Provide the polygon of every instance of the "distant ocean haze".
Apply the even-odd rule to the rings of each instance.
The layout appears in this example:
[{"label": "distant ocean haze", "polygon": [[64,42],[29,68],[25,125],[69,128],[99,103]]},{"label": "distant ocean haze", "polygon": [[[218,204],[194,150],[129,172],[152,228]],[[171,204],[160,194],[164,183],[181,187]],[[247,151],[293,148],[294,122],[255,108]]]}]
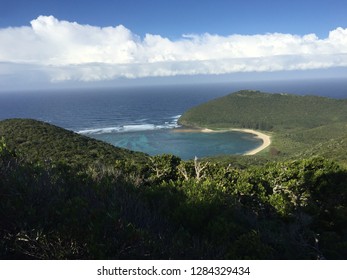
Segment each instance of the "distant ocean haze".
[{"label": "distant ocean haze", "polygon": [[0,93],[0,119],[15,118],[31,118],[48,122],[79,133],[108,142],[114,145],[145,152],[152,155],[164,153],[173,153],[185,159],[222,154],[237,154],[244,153],[255,148],[261,144],[261,140],[257,139],[249,134],[237,132],[215,133],[201,133],[173,132],[178,126],[177,121],[180,115],[190,108],[207,101],[241,89],[251,89],[272,92],[281,92],[303,94],[312,94],[340,98],[347,98],[347,79],[333,79],[324,81],[320,80],[273,82],[236,83],[189,85],[180,85],[132,87],[125,88],[69,90],[30,92],[22,92]]}]

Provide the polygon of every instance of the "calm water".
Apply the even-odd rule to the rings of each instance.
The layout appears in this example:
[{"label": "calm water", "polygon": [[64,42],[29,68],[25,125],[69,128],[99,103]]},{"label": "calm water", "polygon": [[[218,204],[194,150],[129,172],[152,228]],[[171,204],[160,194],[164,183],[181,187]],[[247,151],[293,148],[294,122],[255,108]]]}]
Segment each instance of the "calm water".
[{"label": "calm water", "polygon": [[206,134],[202,133],[178,133],[173,129],[177,127],[177,120],[182,113],[193,106],[241,89],[254,89],[272,92],[284,92],[302,94],[313,94],[338,98],[347,98],[347,78],[346,80],[268,82],[229,84],[139,87],[127,88],[70,90],[42,92],[32,92],[0,93],[0,119],[13,118],[32,118],[48,122],[85,135],[106,141],[114,145],[145,152],[152,155],[166,153],[175,154],[185,159],[220,154],[240,154],[255,148],[261,144],[260,140],[256,139],[249,134],[235,132]]},{"label": "calm water", "polygon": [[118,133],[109,133],[94,135],[95,138],[108,142],[116,146],[121,146],[132,150],[143,151],[149,154],[153,155],[165,153],[177,155],[184,159],[190,159],[195,156],[202,157],[226,154],[241,154],[257,147],[262,143],[261,140],[255,138],[250,134],[234,132],[216,133],[180,132],[170,129],[160,129],[154,130]]}]

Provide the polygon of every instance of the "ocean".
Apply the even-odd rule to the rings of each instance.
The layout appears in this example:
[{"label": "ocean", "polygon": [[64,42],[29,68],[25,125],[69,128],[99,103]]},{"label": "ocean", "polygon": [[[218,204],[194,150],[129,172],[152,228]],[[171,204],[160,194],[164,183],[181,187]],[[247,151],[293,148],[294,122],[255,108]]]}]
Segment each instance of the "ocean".
[{"label": "ocean", "polygon": [[215,133],[191,133],[177,132],[174,128],[178,128],[177,120],[187,109],[212,99],[243,89],[251,89],[269,92],[281,92],[301,94],[311,94],[337,98],[347,98],[347,79],[328,79],[326,80],[270,81],[254,82],[189,85],[171,85],[113,88],[57,90],[16,92],[0,92],[0,120],[10,118],[30,118],[48,122],[90,137],[105,141],[114,145],[154,155],[166,153],[174,154],[184,159],[188,159],[223,154],[242,154],[261,145],[261,141],[250,134],[237,132]]}]

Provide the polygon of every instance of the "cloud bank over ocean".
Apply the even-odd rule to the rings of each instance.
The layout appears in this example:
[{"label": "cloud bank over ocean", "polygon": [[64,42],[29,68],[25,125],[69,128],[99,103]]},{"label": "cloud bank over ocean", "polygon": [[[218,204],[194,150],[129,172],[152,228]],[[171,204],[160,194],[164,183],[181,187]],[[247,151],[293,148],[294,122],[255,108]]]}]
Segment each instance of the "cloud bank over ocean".
[{"label": "cloud bank over ocean", "polygon": [[322,39],[313,34],[309,34],[302,36],[290,34],[275,33],[251,35],[239,35],[221,36],[213,34],[186,34],[174,40],[157,35],[147,34],[142,38],[136,35],[132,31],[121,25],[113,27],[101,27],[79,24],[75,22],[61,21],[52,16],[41,16],[31,21],[31,26],[0,28],[0,77],[28,75],[53,82],[66,81],[102,81],[123,78],[161,77],[165,76],[211,74],[223,74],[245,72],[265,72],[289,70],[299,70],[320,69],[336,67],[347,67],[347,29],[339,27],[331,31],[327,37]]}]

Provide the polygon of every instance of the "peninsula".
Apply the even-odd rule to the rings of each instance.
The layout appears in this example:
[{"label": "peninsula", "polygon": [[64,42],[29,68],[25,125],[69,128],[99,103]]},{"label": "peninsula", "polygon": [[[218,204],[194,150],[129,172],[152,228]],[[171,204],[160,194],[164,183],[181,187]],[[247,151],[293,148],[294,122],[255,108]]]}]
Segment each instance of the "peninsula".
[{"label": "peninsula", "polygon": [[[259,152],[265,156],[264,152],[269,151],[283,158],[292,156],[311,155],[323,155],[336,154],[327,142],[336,141],[340,143],[334,148],[342,151],[345,146],[343,139],[347,138],[347,99],[337,99],[315,96],[302,96],[282,93],[274,94],[255,91],[243,90],[202,104],[192,108],[185,112],[178,121],[181,126],[192,128],[204,128],[203,131],[236,130],[255,134],[263,140],[263,145],[247,154],[255,154]],[[343,164],[347,164],[347,156],[339,156]],[[335,140],[341,138],[341,141]]]}]

